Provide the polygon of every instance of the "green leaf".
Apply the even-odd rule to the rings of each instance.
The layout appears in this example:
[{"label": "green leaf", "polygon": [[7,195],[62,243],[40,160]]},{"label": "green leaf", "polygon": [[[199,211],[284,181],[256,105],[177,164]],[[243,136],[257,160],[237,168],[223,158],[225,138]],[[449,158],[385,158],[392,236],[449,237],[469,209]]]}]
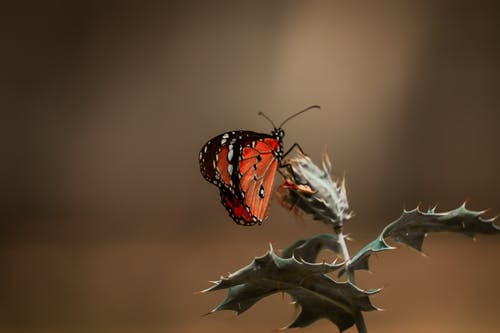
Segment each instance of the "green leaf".
[{"label": "green leaf", "polygon": [[334,271],[344,264],[309,263],[295,257],[285,258],[276,255],[272,249],[263,256],[254,259],[252,263],[233,273],[214,282],[213,286],[203,291],[211,291],[223,289],[228,289],[227,297],[211,312],[223,310],[232,310],[239,314],[244,312],[264,297],[280,292],[286,292],[293,298],[297,306],[302,310],[293,322],[284,328],[305,327],[322,318],[328,319],[337,326],[341,332],[355,324],[355,318],[363,311],[371,311],[376,309],[369,300],[369,296],[380,291],[376,290],[363,291],[349,282],[336,282],[325,273]]},{"label": "green leaf", "polygon": [[381,234],[373,241],[367,245],[354,256],[349,264],[349,270],[369,269],[368,260],[372,253],[388,250],[395,248],[388,245],[387,240],[391,240],[411,247],[419,251],[422,251],[423,242],[428,233],[435,232],[452,232],[462,234],[471,237],[477,234],[500,234],[500,228],[493,223],[496,218],[488,219],[481,217],[486,211],[473,211],[466,208],[464,204],[456,209],[446,212],[436,213],[435,208],[425,212],[421,211],[417,208],[410,211],[405,210],[401,216],[395,221],[385,227]]}]

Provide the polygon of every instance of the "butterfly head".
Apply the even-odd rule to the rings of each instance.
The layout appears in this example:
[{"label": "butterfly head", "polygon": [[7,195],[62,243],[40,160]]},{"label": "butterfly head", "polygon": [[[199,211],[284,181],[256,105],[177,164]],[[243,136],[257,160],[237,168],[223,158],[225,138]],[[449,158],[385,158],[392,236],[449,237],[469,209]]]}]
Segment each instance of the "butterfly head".
[{"label": "butterfly head", "polygon": [[271,134],[276,140],[281,141],[285,135],[285,133],[283,129],[281,128],[274,128]]},{"label": "butterfly head", "polygon": [[300,114],[312,109],[320,109],[320,107],[316,105],[313,105],[294,114],[293,114],[287,118],[278,126],[276,126],[272,120],[267,116],[263,113],[261,112],[257,113],[262,116],[270,122],[274,129],[271,133],[271,136],[276,139],[279,143],[279,147],[278,152],[280,158],[282,156],[283,146],[283,138],[285,134],[284,130],[282,129],[283,125],[291,119],[299,115]]}]

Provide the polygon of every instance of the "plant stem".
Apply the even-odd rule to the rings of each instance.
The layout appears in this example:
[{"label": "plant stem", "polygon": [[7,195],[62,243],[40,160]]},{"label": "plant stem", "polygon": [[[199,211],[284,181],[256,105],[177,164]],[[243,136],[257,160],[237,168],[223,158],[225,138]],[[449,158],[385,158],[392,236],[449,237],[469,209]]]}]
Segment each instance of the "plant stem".
[{"label": "plant stem", "polygon": [[[350,257],[349,253],[342,230],[342,226],[341,226],[334,229],[334,232],[337,234],[342,256],[345,262],[345,269],[348,281],[353,284],[355,284],[355,275],[354,271],[349,269]],[[363,315],[361,311],[357,312],[354,318],[356,327],[359,333],[367,333],[367,330]]]},{"label": "plant stem", "polygon": [[341,254],[345,262],[345,268],[348,279],[348,281],[354,284],[355,283],[355,279],[354,272],[349,269],[350,257],[349,252],[347,246],[345,242],[345,237],[342,232],[342,227],[339,227],[333,230],[336,232],[338,238],[338,242],[340,246]]},{"label": "plant stem", "polygon": [[359,312],[355,314],[355,324],[357,329],[359,333],[367,333],[367,329],[366,326],[362,312]]}]

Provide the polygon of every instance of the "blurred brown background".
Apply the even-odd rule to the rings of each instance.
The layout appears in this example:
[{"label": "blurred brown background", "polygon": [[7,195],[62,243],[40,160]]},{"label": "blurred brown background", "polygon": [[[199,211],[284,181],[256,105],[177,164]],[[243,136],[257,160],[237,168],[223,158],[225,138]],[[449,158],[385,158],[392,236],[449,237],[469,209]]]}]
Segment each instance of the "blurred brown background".
[{"label": "blurred brown background", "polygon": [[[219,202],[217,189],[201,179],[197,158],[199,149],[210,138],[226,130],[243,129],[268,132],[271,126],[256,113],[262,109],[276,121],[310,104],[321,104],[323,111],[312,111],[286,124],[286,146],[297,141],[316,160],[327,145],[338,175],[346,174],[351,205],[358,215],[346,228],[353,238],[352,253],[371,240],[384,225],[400,215],[402,208],[438,203],[441,209],[452,209],[468,198],[470,209],[492,208],[491,216],[500,212],[500,112],[500,13],[494,1],[376,1],[372,2],[294,1],[135,1],[20,1],[2,5],[1,22],[0,128],[2,161],[0,165],[0,332],[268,332],[289,322],[294,312],[287,299],[275,294],[236,319],[231,312],[203,317],[225,294],[192,295],[210,285],[207,281],[240,267],[267,250],[269,240],[279,249],[298,238],[329,231],[325,226],[297,219],[273,202],[268,223],[260,227],[245,228],[234,225]],[[499,237],[479,237],[476,243],[457,235],[434,235],[425,243],[428,259],[406,249],[381,255],[371,263],[374,274],[361,273],[360,284],[366,288],[386,287],[373,301],[388,311],[366,315],[369,332],[499,332],[500,290]],[[322,320],[303,332],[333,332],[336,328]]]}]

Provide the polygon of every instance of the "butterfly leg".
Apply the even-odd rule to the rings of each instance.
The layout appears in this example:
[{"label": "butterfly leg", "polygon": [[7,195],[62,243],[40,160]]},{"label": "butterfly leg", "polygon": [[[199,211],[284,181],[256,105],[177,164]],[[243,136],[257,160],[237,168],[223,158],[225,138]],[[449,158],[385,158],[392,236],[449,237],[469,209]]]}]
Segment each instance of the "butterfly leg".
[{"label": "butterfly leg", "polygon": [[295,177],[295,176],[292,165],[289,163],[283,163],[279,165],[278,173],[279,172],[284,178],[285,176],[285,175],[281,170],[282,168],[286,168],[289,173],[293,176]]},{"label": "butterfly leg", "polygon": [[[296,175],[293,168],[292,164],[287,162],[283,163],[280,162],[279,168],[286,168],[288,172],[292,177],[293,179],[297,179]],[[278,170],[283,177],[287,179],[286,174],[285,174],[280,170]]]},{"label": "butterfly leg", "polygon": [[293,168],[291,164],[286,162],[284,163],[283,164],[283,159],[290,153],[291,153],[294,148],[297,148],[300,152],[302,155],[306,155],[301,147],[298,143],[294,143],[282,156],[279,166],[279,168],[287,168],[288,172],[295,178],[295,174]]},{"label": "butterfly leg", "polygon": [[306,156],[307,156],[301,147],[298,143],[294,143],[282,156],[282,158],[284,158],[295,148],[297,148],[300,152],[302,154]]}]

